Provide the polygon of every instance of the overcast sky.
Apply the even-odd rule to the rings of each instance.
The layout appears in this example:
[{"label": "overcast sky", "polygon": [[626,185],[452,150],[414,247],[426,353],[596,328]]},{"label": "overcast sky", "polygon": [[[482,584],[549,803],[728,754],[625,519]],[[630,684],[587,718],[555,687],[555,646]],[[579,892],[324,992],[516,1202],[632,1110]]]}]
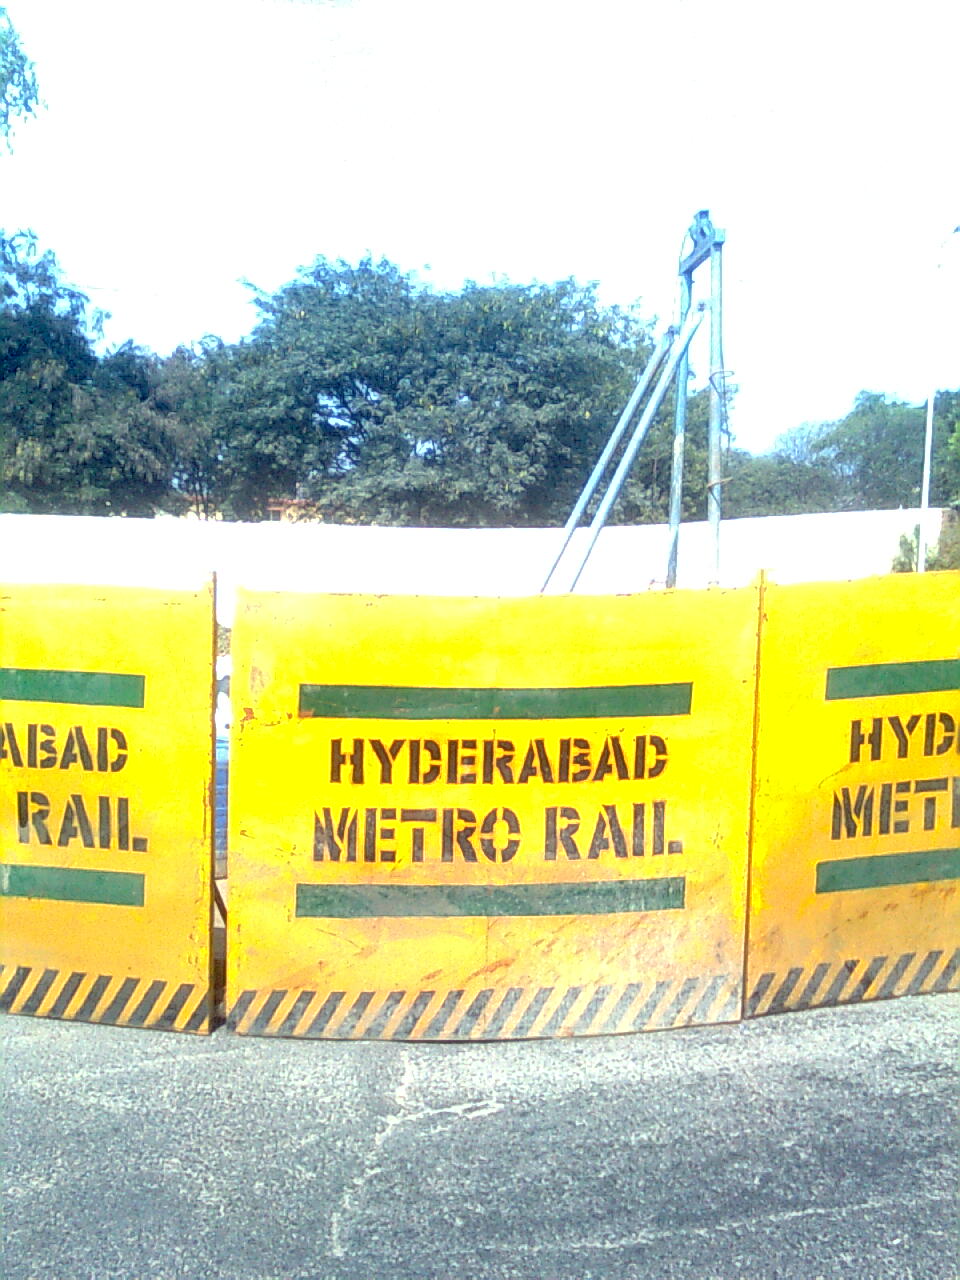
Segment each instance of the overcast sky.
[{"label": "overcast sky", "polygon": [[[13,154],[0,159],[0,223],[8,232],[30,226],[56,252],[68,277],[112,315],[106,334],[115,345],[130,338],[161,353],[211,332],[231,341],[248,332],[256,319],[243,278],[271,291],[316,257],[385,256],[440,288],[458,288],[464,280],[596,280],[607,303],[641,299],[647,314],[669,324],[676,306],[676,265],[684,232],[700,207],[725,231],[725,361],[740,389],[731,417],[738,444],[757,451],[796,424],[840,417],[862,388],[921,402],[931,386],[960,387],[960,179],[959,6],[952,0],[582,0],[51,0],[5,0],[36,69],[47,109],[16,129]],[[693,360],[702,377],[707,359],[705,336]]]}]

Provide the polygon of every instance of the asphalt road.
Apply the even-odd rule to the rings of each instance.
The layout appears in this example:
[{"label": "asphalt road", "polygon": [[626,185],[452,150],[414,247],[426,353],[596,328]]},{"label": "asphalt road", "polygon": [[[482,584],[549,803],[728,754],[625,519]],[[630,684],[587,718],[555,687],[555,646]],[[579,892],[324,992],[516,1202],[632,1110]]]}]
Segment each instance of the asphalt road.
[{"label": "asphalt road", "polygon": [[957,1096],[960,996],[942,995],[763,1019],[742,1025],[587,1040],[463,1045],[352,1044],[241,1039],[221,1031],[207,1039],[7,1017],[0,1019],[4,1088],[3,1130],[4,1280],[449,1280],[629,1280],[952,1280],[959,1276],[955,1200],[958,1184]]}]

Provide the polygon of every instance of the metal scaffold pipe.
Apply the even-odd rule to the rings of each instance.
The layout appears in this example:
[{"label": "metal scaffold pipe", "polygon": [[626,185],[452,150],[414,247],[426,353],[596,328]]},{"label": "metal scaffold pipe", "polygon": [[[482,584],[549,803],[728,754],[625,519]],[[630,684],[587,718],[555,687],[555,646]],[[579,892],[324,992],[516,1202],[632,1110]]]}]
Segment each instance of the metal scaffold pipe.
[{"label": "metal scaffold pipe", "polygon": [[591,475],[585,485],[564,527],[562,543],[552,563],[540,590],[541,595],[545,591],[569,544],[574,532],[621,440],[661,366],[677,331],[672,326],[664,334],[644,369],[626,406]]},{"label": "metal scaffold pipe", "polygon": [[722,473],[721,436],[723,421],[723,381],[724,375],[722,355],[722,238],[718,237],[711,249],[710,259],[711,269],[710,379],[709,408],[707,509],[712,551],[710,585],[718,585],[720,577],[720,529],[722,509]]},{"label": "metal scaffold pipe", "polygon": [[590,536],[569,589],[575,588],[613,505],[618,497],[648,429],[664,397],[679,364],[687,351],[692,339],[703,319],[704,305],[700,304],[696,310],[690,312],[674,341],[665,365],[650,400],[639,420],[590,526]]},{"label": "metal scaffold pipe", "polygon": [[[666,585],[669,589],[676,585],[678,560],[679,528],[681,521],[687,390],[689,373],[689,356],[685,352],[678,366],[669,515],[669,543]],[[680,313],[681,323],[685,320],[690,310],[692,294],[692,273],[680,275],[681,285],[681,304]]]},{"label": "metal scaffold pipe", "polygon": [[[726,234],[712,225],[708,210],[701,210],[695,216],[685,238],[690,244],[690,251],[679,262],[681,322],[686,316],[691,304],[694,271],[709,260],[711,271],[710,405],[709,412],[707,508],[712,541],[711,583],[718,582],[721,503],[721,436],[724,417],[722,351],[722,292],[721,253]],[[676,585],[678,565],[679,532],[682,514],[683,479],[688,381],[688,362],[685,356],[678,369],[673,457],[669,514],[669,533],[666,585],[669,589]]]}]

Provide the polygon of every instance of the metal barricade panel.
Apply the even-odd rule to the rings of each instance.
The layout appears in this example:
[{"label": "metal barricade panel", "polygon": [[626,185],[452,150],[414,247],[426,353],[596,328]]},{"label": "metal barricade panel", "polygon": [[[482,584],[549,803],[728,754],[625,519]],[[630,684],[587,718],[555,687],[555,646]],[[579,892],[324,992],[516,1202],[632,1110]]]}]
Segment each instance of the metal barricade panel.
[{"label": "metal barricade panel", "polygon": [[65,585],[0,586],[0,1008],[13,1013],[200,1033],[209,1031],[211,1016],[212,744],[213,582],[198,590],[180,591]]},{"label": "metal barricade panel", "polygon": [[758,595],[752,590],[604,598],[454,599],[241,593],[234,637],[228,1022],[239,1033],[350,1038],[474,1039],[616,1032],[736,1019],[740,1010]]},{"label": "metal barricade panel", "polygon": [[960,978],[960,573],[888,576],[847,583],[764,587],[760,672],[757,765],[745,1012],[747,1016],[958,988]]}]

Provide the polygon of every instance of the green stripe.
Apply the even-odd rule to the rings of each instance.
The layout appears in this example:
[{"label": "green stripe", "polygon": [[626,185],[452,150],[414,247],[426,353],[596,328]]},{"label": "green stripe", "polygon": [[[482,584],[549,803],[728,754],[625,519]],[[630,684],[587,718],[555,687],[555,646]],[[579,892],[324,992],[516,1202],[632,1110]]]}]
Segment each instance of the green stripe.
[{"label": "green stripe", "polygon": [[512,720],[530,720],[689,715],[691,708],[693,683],[564,688],[443,688],[300,684],[299,713],[300,717],[421,720]]},{"label": "green stripe", "polygon": [[144,704],[145,677],[141,675],[16,668],[0,668],[0,700],[143,708]]},{"label": "green stripe", "polygon": [[685,878],[681,876],[639,880],[583,883],[527,884],[508,886],[334,885],[300,884],[296,885],[296,916],[351,919],[360,918],[487,917],[616,914],[681,909],[685,906]]},{"label": "green stripe", "polygon": [[818,863],[816,869],[816,893],[828,893],[900,885],[960,879],[960,848],[853,858]]},{"label": "green stripe", "polygon": [[960,689],[960,658],[913,662],[876,664],[833,668],[827,669],[826,692],[826,700],[834,700],[932,692],[952,691]]},{"label": "green stripe", "polygon": [[144,906],[144,892],[145,878],[143,874],[93,870],[67,869],[45,866],[0,864],[0,897],[27,898],[140,907]]}]

